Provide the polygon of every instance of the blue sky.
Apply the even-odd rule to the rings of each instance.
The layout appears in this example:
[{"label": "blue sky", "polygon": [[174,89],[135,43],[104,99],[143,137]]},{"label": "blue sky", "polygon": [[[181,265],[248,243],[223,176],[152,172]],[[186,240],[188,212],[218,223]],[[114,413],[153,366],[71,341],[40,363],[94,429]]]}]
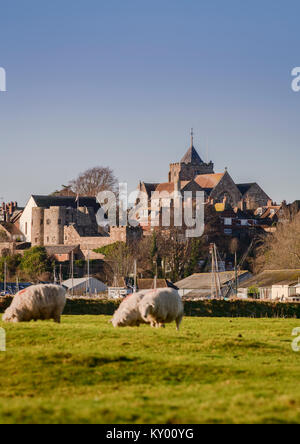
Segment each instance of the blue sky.
[{"label": "blue sky", "polygon": [[257,181],[273,199],[278,201],[299,199],[300,127],[300,94],[291,90],[291,69],[300,65],[299,40],[299,24],[300,4],[296,1],[261,0],[257,1],[225,0],[83,0],[13,0],[0,2],[0,65],[7,70],[7,93],[0,93],[0,197],[24,204],[31,194],[48,194],[75,177],[87,168],[99,165],[110,166],[121,181],[126,181],[133,190],[139,180],[158,182],[167,180],[169,163],[179,161],[189,146],[189,131],[192,126],[195,132],[195,144],[202,158],[215,161],[216,173],[227,168],[237,182]]}]

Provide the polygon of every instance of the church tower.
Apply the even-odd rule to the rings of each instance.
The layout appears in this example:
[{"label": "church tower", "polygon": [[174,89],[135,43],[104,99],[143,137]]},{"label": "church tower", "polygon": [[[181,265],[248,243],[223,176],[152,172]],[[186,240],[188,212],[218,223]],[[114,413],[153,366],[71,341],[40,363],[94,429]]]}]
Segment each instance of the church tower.
[{"label": "church tower", "polygon": [[195,179],[198,175],[207,174],[214,174],[214,165],[212,162],[206,163],[201,159],[197,151],[194,146],[194,134],[192,128],[191,135],[191,145],[187,152],[179,163],[174,163],[170,164],[169,182],[188,181]]}]

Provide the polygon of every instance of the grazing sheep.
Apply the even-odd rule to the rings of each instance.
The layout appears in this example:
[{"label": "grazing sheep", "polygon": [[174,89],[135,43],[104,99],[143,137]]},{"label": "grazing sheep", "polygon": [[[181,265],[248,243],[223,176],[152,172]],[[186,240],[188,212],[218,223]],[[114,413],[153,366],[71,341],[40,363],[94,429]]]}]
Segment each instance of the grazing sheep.
[{"label": "grazing sheep", "polygon": [[140,315],[139,306],[140,301],[142,300],[146,293],[145,291],[142,292],[134,293],[126,297],[122,302],[119,307],[114,314],[111,321],[114,327],[138,326],[144,322]]},{"label": "grazing sheep", "polygon": [[26,289],[21,291],[15,295],[12,304],[5,312],[2,319],[5,322],[12,322],[16,323],[21,322],[28,322],[32,321],[54,319],[55,322],[60,323],[62,313],[66,303],[66,292],[64,288],[56,285],[38,285],[34,286],[31,286]]},{"label": "grazing sheep", "polygon": [[183,315],[183,304],[177,291],[172,289],[158,289],[156,290],[144,291],[130,295],[123,301],[118,309],[115,313],[111,321],[114,327],[138,326],[143,323],[149,324],[153,327],[164,327],[166,323],[176,322],[178,331]]},{"label": "grazing sheep", "polygon": [[177,291],[170,288],[168,289],[158,289],[147,293],[144,298],[140,301],[139,306],[140,316],[146,323],[150,323],[152,327],[164,327],[164,323],[170,323],[176,320],[177,331],[179,329],[184,313],[184,309],[182,301]]}]

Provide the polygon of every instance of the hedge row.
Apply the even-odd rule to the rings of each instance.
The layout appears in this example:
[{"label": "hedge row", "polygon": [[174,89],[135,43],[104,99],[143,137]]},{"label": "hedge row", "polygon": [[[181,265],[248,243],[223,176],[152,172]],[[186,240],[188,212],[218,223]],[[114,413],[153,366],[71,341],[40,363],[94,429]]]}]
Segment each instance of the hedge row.
[{"label": "hedge row", "polygon": [[[200,317],[232,317],[267,318],[300,318],[300,303],[285,303],[266,301],[244,301],[240,300],[226,301],[212,300],[214,301],[185,301],[185,313],[187,316]],[[67,315],[112,315],[119,305],[121,301],[107,300],[91,300],[78,298],[79,299],[68,300],[64,313]],[[12,300],[11,296],[4,298],[0,298],[0,313],[4,311],[10,304]]]},{"label": "hedge row", "polygon": [[237,317],[260,318],[300,318],[300,303],[287,303],[267,301],[247,300],[234,300],[230,301],[216,300],[211,301],[189,301],[185,302],[185,313],[187,316],[206,317]]}]

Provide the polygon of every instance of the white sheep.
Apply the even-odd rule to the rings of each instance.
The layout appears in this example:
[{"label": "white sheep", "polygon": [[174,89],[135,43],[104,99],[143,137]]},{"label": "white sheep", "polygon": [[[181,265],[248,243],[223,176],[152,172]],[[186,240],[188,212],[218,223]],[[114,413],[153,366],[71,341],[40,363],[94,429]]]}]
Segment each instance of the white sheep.
[{"label": "white sheep", "polygon": [[177,290],[169,288],[167,289],[159,289],[148,292],[139,304],[140,317],[147,323],[150,323],[152,327],[164,327],[166,323],[176,322],[177,329],[178,331],[184,314],[184,306]]},{"label": "white sheep", "polygon": [[31,286],[26,289],[21,291],[14,296],[12,304],[5,312],[2,318],[3,322],[12,322],[16,323],[21,322],[28,322],[32,321],[54,319],[55,322],[60,323],[62,314],[66,303],[66,291],[62,286],[50,285],[39,285]]},{"label": "white sheep", "polygon": [[114,327],[138,326],[142,323],[145,323],[141,317],[139,309],[139,303],[145,295],[146,291],[140,292],[131,294],[124,299],[114,314],[111,321]]},{"label": "white sheep", "polygon": [[182,301],[177,291],[172,289],[156,289],[158,290],[143,291],[131,295],[126,298],[115,313],[111,321],[114,327],[138,326],[143,323],[149,324],[153,327],[164,327],[166,323],[176,322],[178,331],[183,317],[184,310]]}]

